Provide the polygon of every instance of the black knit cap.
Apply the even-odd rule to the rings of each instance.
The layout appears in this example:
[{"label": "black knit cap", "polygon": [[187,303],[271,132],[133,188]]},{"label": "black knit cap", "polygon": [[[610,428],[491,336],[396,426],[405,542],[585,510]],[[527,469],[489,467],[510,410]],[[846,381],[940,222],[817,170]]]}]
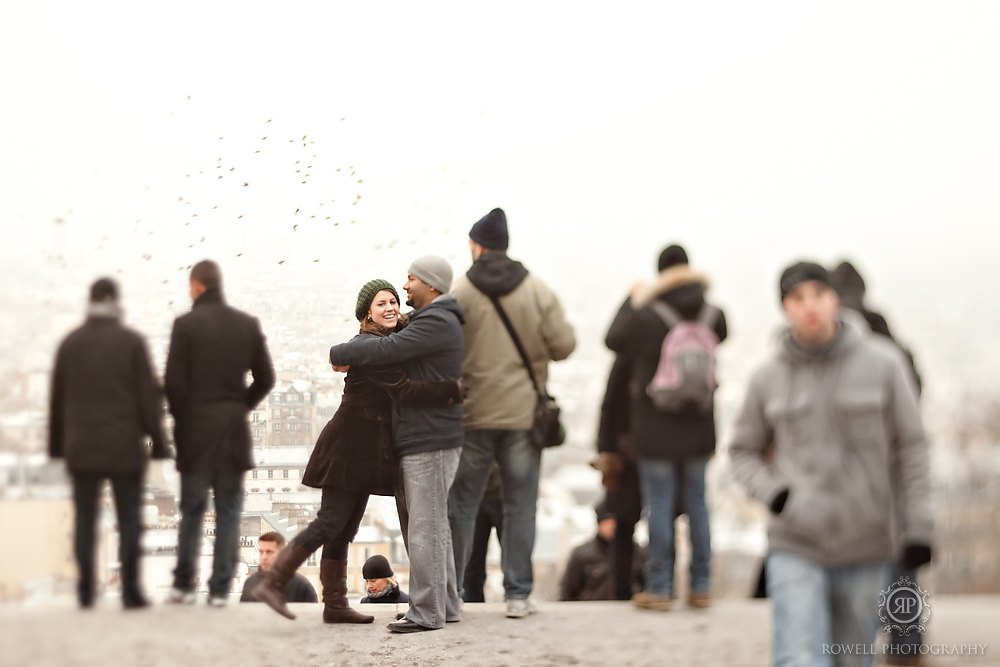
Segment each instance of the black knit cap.
[{"label": "black knit cap", "polygon": [[782,273],[779,282],[779,292],[781,301],[797,286],[803,282],[813,280],[832,288],[833,286],[829,273],[823,266],[815,262],[807,261],[801,261],[788,266]]},{"label": "black knit cap", "polygon": [[661,253],[658,260],[658,271],[663,271],[674,266],[689,263],[687,254],[682,246],[675,244],[671,244],[665,248]]},{"label": "black knit cap", "polygon": [[506,216],[503,210],[499,208],[495,208],[473,225],[470,231],[469,235],[472,240],[488,249],[499,250],[507,250],[509,243],[509,237]]},{"label": "black knit cap", "polygon": [[612,511],[606,499],[602,499],[595,507],[596,518],[598,522],[608,518],[615,518],[615,514]]},{"label": "black knit cap", "polygon": [[848,261],[841,261],[831,272],[831,278],[835,288],[840,296],[843,303],[851,308],[862,309],[866,290],[865,281],[854,265]]},{"label": "black knit cap", "polygon": [[367,580],[370,579],[389,578],[395,576],[386,557],[380,554],[376,554],[367,559],[364,564],[362,570],[363,578]]},{"label": "black knit cap", "polygon": [[391,292],[396,298],[398,304],[399,296],[395,288],[389,281],[382,279],[373,279],[364,284],[360,290],[358,295],[355,314],[358,321],[363,321],[368,311],[373,300],[379,291],[385,290]]},{"label": "black knit cap", "polygon": [[89,302],[94,303],[109,301],[117,301],[119,296],[119,292],[117,284],[113,279],[105,277],[97,280],[91,285],[89,292]]}]

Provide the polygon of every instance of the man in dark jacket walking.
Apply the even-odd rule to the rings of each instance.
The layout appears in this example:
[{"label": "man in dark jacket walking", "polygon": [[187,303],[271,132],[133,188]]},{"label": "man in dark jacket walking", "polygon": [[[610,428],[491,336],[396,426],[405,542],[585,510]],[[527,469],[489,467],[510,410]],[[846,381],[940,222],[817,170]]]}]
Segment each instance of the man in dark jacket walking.
[{"label": "man in dark jacket walking", "polygon": [[670,245],[659,255],[659,278],[651,287],[636,287],[613,320],[606,337],[606,346],[630,361],[632,382],[630,413],[631,438],[639,457],[638,466],[643,501],[648,513],[649,533],[646,590],[633,597],[634,604],[643,609],[668,610],[674,593],[674,544],[675,488],[681,483],[684,509],[688,515],[691,552],[689,604],[699,609],[710,605],[710,567],[711,555],[709,519],[705,493],[705,471],[716,445],[714,408],[709,400],[707,411],[692,403],[675,410],[658,409],[644,389],[655,375],[664,338],[671,328],[653,308],[657,301],[671,308],[683,322],[710,321],[715,338],[719,343],[727,337],[727,327],[724,315],[718,308],[711,319],[705,318],[706,302],[707,278],[689,267],[686,251],[680,245]]},{"label": "man in dark jacket walking", "polygon": [[75,555],[79,570],[78,599],[81,608],[92,607],[95,592],[94,561],[97,498],[102,481],[109,478],[114,495],[119,531],[119,553],[123,605],[129,609],[149,606],[139,583],[141,490],[149,452],[144,444],[144,437],[151,438],[153,459],[168,458],[162,427],[163,414],[159,388],[152,369],[145,340],[139,333],[122,325],[117,284],[104,277],[91,286],[86,322],[68,335],[59,346],[52,375],[50,405],[49,451],[51,458],[64,458],[72,479],[75,516]]},{"label": "man in dark jacket walking", "polygon": [[[181,474],[180,521],[178,541],[178,559],[169,601],[179,603],[195,602],[195,567],[200,548],[203,516],[207,506],[209,488],[213,489],[216,526],[212,573],[208,583],[210,605],[225,606],[231,587],[239,538],[239,524],[243,498],[243,473],[254,466],[247,415],[271,390],[276,379],[269,353],[258,319],[225,304],[219,266],[206,259],[193,266],[190,276],[191,312],[175,319],[166,365],[165,388],[174,423],[178,470]],[[251,372],[254,381],[247,387],[246,372]]]},{"label": "man in dark jacket walking", "polygon": [[[399,457],[408,517],[407,547],[410,561],[410,606],[404,618],[389,624],[390,632],[405,633],[439,629],[461,619],[461,602],[458,593],[451,533],[447,518],[448,491],[457,471],[463,439],[462,405],[427,407],[393,403],[394,445]],[[453,273],[445,260],[434,256],[424,256],[412,262],[404,286],[409,298],[407,303],[414,307],[408,326],[394,335],[385,337],[358,337],[330,348],[330,363],[339,368],[354,365],[401,364],[411,380],[449,380],[461,377],[464,315],[461,305],[449,294]]]}]

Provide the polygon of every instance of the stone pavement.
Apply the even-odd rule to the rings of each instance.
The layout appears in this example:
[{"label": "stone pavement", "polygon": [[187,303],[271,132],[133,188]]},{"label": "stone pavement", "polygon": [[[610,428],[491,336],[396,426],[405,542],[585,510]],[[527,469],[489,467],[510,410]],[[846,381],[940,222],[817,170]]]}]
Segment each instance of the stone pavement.
[{"label": "stone pavement", "polygon": [[[100,666],[105,667],[166,667],[204,665],[258,667],[405,665],[520,666],[699,666],[703,665],[760,666],[770,665],[770,618],[767,600],[723,599],[704,612],[681,607],[666,613],[641,611],[624,602],[539,602],[540,613],[524,619],[505,619],[502,603],[466,604],[464,620],[438,631],[406,635],[391,635],[385,628],[397,609],[391,605],[356,605],[377,618],[373,625],[323,625],[319,605],[291,605],[300,618],[288,622],[260,604],[233,604],[223,609],[208,608],[203,602],[189,608],[160,604],[139,612],[122,612],[117,600],[106,597],[93,611],[81,612],[65,599],[37,606],[0,605],[0,665],[44,667]],[[975,646],[986,655],[934,655],[927,662],[935,667],[1000,665],[1000,598],[991,596],[944,596],[933,598],[929,644],[938,654]]]}]

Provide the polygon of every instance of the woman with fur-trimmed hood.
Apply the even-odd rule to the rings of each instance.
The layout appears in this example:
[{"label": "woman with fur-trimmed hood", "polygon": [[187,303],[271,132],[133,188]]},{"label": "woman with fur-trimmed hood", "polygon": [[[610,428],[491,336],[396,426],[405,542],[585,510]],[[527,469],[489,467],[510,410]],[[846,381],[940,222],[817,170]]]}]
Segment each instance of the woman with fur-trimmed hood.
[{"label": "woman with fur-trimmed hood", "polygon": [[[705,468],[717,445],[713,408],[706,412],[691,404],[674,412],[662,411],[655,406],[644,390],[656,371],[663,340],[670,328],[650,304],[658,300],[669,306],[685,321],[697,320],[706,304],[705,295],[709,285],[707,277],[691,268],[685,251],[680,245],[670,245],[661,253],[658,264],[659,276],[653,284],[636,286],[613,320],[606,337],[606,345],[630,364],[632,382],[629,405],[630,436],[639,458],[640,482],[644,505],[649,513],[649,557],[646,575],[647,590],[633,597],[636,606],[649,609],[667,609],[673,596],[674,490],[679,483],[682,489],[684,510],[689,516],[692,542],[691,589],[689,604],[700,608],[709,604],[710,541],[705,493]],[[725,316],[720,310],[712,319],[712,328],[720,343],[728,334]]]},{"label": "woman with fur-trimmed hood", "polygon": [[[349,542],[354,539],[371,494],[396,496],[404,538],[406,534],[406,516],[393,441],[391,413],[394,400],[411,405],[451,405],[462,401],[461,379],[442,381],[411,381],[398,366],[353,366],[347,371],[341,405],[320,434],[303,475],[303,484],[322,489],[321,505],[315,519],[282,550],[263,581],[253,592],[254,596],[288,618],[295,618],[287,606],[283,591],[287,582],[303,562],[319,547],[323,547],[320,571],[324,607],[323,618],[325,623],[371,623],[375,617],[358,613],[349,607],[347,596],[346,562]],[[408,316],[400,313],[398,292],[390,282],[377,278],[365,284],[359,292],[355,314],[361,324],[358,336],[388,337],[406,326]]]}]

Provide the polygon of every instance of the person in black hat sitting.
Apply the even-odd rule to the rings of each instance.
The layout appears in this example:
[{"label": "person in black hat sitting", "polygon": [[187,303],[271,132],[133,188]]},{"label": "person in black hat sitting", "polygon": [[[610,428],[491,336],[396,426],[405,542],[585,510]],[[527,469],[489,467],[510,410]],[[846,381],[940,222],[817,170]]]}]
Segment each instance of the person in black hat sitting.
[{"label": "person in black hat sitting", "polygon": [[377,554],[367,559],[363,566],[362,572],[368,595],[362,599],[360,603],[409,603],[409,597],[406,592],[401,590],[389,563],[385,555]]}]

